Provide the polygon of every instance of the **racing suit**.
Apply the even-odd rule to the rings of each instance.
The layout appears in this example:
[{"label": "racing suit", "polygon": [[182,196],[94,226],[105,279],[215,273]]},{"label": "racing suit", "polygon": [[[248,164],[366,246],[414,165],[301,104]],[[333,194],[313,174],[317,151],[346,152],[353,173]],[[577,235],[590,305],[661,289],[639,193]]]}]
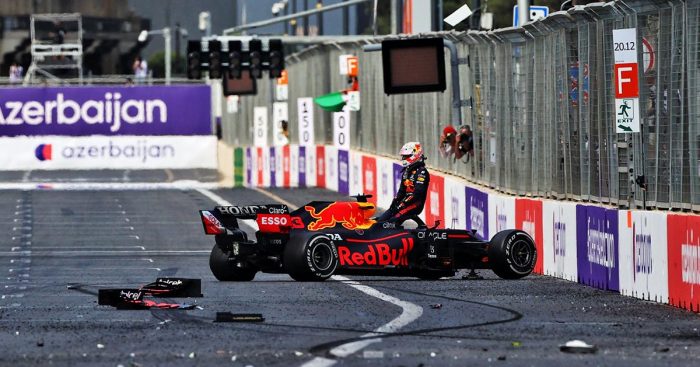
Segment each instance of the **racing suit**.
[{"label": "racing suit", "polygon": [[422,159],[407,167],[402,170],[401,185],[389,209],[376,219],[379,222],[393,222],[399,224],[410,218],[419,214],[423,211],[424,206],[427,195],[430,178],[429,174]]}]

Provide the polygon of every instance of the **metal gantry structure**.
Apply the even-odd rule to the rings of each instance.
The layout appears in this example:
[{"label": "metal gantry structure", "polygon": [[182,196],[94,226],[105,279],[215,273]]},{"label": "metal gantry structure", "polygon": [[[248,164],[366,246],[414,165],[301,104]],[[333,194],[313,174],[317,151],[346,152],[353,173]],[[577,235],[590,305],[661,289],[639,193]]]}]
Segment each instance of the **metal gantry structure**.
[{"label": "metal gantry structure", "polygon": [[32,61],[24,78],[24,85],[31,84],[38,74],[55,82],[63,83],[61,77],[55,75],[57,70],[76,70],[78,79],[82,82],[83,72],[82,66],[83,56],[83,34],[82,19],[80,13],[71,13],[69,14],[32,14],[30,20],[31,51]]}]

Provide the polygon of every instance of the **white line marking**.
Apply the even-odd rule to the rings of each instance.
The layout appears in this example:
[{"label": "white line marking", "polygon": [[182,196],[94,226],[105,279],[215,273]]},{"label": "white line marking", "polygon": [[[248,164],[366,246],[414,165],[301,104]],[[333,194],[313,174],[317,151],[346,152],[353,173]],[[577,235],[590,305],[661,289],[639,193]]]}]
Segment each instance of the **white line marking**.
[{"label": "white line marking", "polygon": [[130,249],[135,249],[146,250],[145,246],[109,246],[105,247],[95,246],[33,246],[31,250],[43,250],[48,251],[52,250],[61,251],[71,251],[71,249],[75,249],[75,251],[87,251],[91,249],[107,250]]},{"label": "white line marking", "polygon": [[[364,285],[345,277],[336,275],[332,277],[335,280],[340,281],[364,293],[395,305],[402,308],[402,313],[396,318],[374,330],[375,331],[361,336],[366,337],[381,336],[382,333],[389,333],[394,332],[414,321],[420,317],[423,312],[423,308],[415,304],[401,300],[392,296],[383,293],[371,287]],[[355,353],[371,344],[380,342],[382,338],[373,338],[345,344],[344,344],[330,350],[330,354],[338,357],[343,358]],[[321,357],[317,357],[301,366],[306,367],[324,367],[331,366],[338,362],[335,360]],[[290,210],[294,210],[296,206],[280,197],[264,190],[255,188],[255,190],[264,195],[276,201],[288,206]],[[201,193],[221,205],[231,206],[232,204],[213,193],[207,190],[197,190]]]},{"label": "white line marking", "polygon": [[[395,305],[402,308],[402,313],[396,318],[374,330],[373,332],[362,335],[363,338],[369,338],[375,336],[380,336],[385,333],[390,333],[395,332],[419,318],[423,312],[423,308],[415,304],[401,300],[392,296],[383,293],[373,288],[351,280],[345,277],[336,275],[332,277],[335,280],[340,281],[364,293]],[[380,337],[376,338],[366,339],[341,345],[330,350],[330,354],[340,358],[344,358],[357,352],[371,344],[382,341]],[[306,367],[311,367],[330,366],[338,362],[335,360],[321,357],[317,357],[301,366]]]},{"label": "white line marking", "polygon": [[[224,206],[234,206],[234,205],[220,196],[206,189],[196,189],[199,193],[205,196],[219,205]],[[243,222],[247,226],[255,231],[260,230],[255,220],[239,220],[239,222]]]},{"label": "white line marking", "polygon": [[[163,269],[156,267],[60,267],[59,270],[64,271],[79,271],[83,273],[83,274],[90,271],[99,271],[110,270],[124,271],[128,270],[129,271],[152,270],[156,271],[160,271]],[[61,271],[57,271],[52,273],[52,275],[61,274]]]},{"label": "white line marking", "polygon": [[136,182],[55,182],[0,182],[0,190],[58,190],[62,191],[81,190],[108,190],[113,191],[136,190],[165,190],[172,189],[183,190],[206,189],[215,189],[221,186],[217,183],[200,182],[191,180],[181,180],[172,182],[162,182],[154,183],[144,182],[140,183]]},{"label": "white line marking", "polygon": [[30,170],[26,171],[25,171],[22,178],[22,182],[25,183],[29,182],[29,178],[31,174],[32,171]]},{"label": "white line marking", "polygon": [[79,251],[40,251],[0,252],[0,256],[7,256],[26,255],[39,256],[76,255],[105,254],[113,254],[117,255],[128,254],[138,255],[153,254],[209,254],[211,250],[148,250],[144,251],[140,250],[137,251],[133,250],[93,250]]},{"label": "white line marking", "polygon": [[277,195],[262,189],[258,188],[251,188],[254,190],[278,202],[282,204],[287,205],[290,210],[296,210],[297,208],[298,207],[282,198]]}]

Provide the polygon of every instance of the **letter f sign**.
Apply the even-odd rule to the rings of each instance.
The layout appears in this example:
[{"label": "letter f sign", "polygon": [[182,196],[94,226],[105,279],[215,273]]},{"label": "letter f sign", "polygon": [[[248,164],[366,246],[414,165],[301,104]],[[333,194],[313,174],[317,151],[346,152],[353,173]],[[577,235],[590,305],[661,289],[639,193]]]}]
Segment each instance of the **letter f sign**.
[{"label": "letter f sign", "polygon": [[632,98],[639,97],[638,67],[638,63],[622,63],[618,64],[615,64],[614,68],[615,76],[615,94],[616,98]]}]

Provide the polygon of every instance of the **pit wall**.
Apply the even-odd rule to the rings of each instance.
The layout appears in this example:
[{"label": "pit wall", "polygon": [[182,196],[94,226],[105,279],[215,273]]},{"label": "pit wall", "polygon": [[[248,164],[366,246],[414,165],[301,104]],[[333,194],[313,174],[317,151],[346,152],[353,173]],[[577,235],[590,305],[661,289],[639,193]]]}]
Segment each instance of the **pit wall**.
[{"label": "pit wall", "polygon": [[[429,226],[442,217],[440,228],[476,229],[483,238],[491,238],[500,230],[515,228],[526,230],[535,240],[539,254],[535,272],[646,300],[669,304],[700,313],[700,216],[651,211],[622,210],[595,205],[508,196],[480,187],[456,177],[432,171],[428,197],[422,217]],[[350,195],[362,193],[375,195],[370,200],[381,208],[387,208],[398,188],[401,168],[394,160],[357,151],[349,151],[330,146],[305,146],[290,145],[282,147],[257,147],[235,148],[233,154],[233,182],[235,187],[319,187]]]}]

